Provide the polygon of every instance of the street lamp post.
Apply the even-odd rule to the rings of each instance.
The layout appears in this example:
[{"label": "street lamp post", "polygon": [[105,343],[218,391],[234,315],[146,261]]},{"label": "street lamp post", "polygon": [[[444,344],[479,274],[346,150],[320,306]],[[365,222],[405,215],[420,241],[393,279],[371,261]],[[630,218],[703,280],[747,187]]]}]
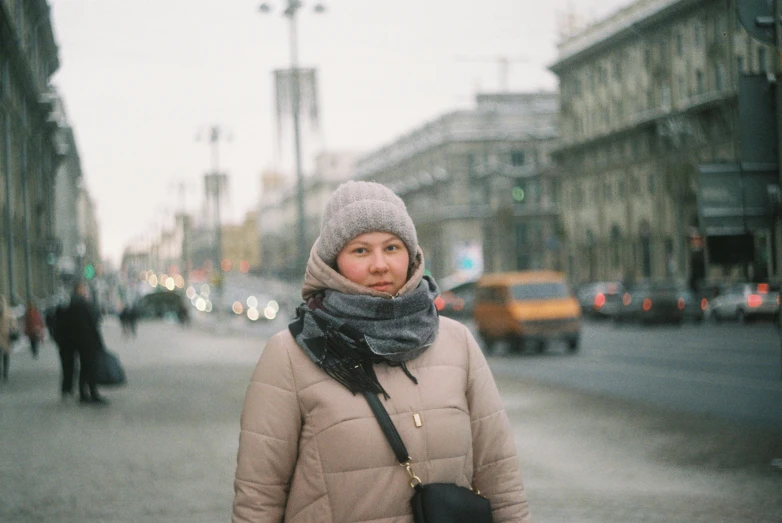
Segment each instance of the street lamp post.
[{"label": "street lamp post", "polygon": [[[304,193],[304,181],[301,158],[300,102],[300,83],[298,61],[298,48],[296,14],[303,4],[298,0],[287,0],[287,6],[282,14],[289,19],[291,91],[291,99],[294,137],[294,148],[297,190],[297,269],[303,270],[308,256],[308,248],[306,238],[306,223]],[[263,3],[260,7],[261,12],[270,12],[270,5]],[[324,12],[322,4],[317,4],[314,8],[316,12]]]},{"label": "street lamp post", "polygon": [[219,167],[219,141],[222,135],[222,129],[216,125],[209,128],[209,140],[211,147],[211,153],[212,161],[211,172],[205,176],[205,181],[207,196],[212,198],[214,218],[214,241],[213,250],[214,264],[213,269],[216,275],[215,282],[217,301],[220,302],[222,298],[223,277],[222,260],[222,224],[220,204],[221,202],[221,196],[225,183],[225,175],[220,172]]}]

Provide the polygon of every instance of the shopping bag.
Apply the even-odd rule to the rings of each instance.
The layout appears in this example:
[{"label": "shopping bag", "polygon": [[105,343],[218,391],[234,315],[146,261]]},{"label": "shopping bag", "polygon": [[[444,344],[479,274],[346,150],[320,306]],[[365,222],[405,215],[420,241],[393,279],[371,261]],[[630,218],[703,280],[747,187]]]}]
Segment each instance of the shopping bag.
[{"label": "shopping bag", "polygon": [[126,384],[126,377],[124,369],[118,356],[114,353],[108,350],[100,350],[97,355],[95,383],[99,385],[106,386],[119,386]]}]

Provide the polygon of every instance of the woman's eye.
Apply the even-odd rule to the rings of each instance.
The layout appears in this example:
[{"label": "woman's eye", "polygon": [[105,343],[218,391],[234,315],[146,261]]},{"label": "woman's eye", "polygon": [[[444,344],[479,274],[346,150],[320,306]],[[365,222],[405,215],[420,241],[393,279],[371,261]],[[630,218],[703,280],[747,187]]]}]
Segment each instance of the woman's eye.
[{"label": "woman's eye", "polygon": [[366,249],[363,247],[358,247],[353,250],[354,255],[355,254],[362,254],[366,253]]}]

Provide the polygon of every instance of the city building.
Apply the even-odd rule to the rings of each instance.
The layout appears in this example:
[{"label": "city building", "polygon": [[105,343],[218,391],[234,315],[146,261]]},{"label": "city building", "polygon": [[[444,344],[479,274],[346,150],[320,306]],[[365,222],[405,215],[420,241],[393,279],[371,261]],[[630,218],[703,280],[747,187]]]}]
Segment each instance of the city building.
[{"label": "city building", "polygon": [[473,278],[482,272],[536,269],[562,269],[562,239],[559,226],[558,177],[549,157],[557,137],[558,95],[552,92],[521,93],[478,94],[475,108],[447,113],[425,124],[393,142],[361,158],[357,165],[356,178],[386,184],[402,197],[415,223],[428,268],[439,279]]},{"label": "city building", "polygon": [[224,270],[229,271],[239,271],[243,273],[258,272],[261,266],[260,247],[257,212],[248,212],[243,222],[235,225],[224,225],[222,233],[222,248],[221,248]]},{"label": "city building", "polygon": [[[61,118],[53,114],[58,98],[49,85],[50,78],[59,67],[58,49],[53,35],[49,6],[45,0],[0,0],[0,232],[0,293],[5,294],[14,303],[19,303],[28,297],[48,297],[59,286],[58,259],[69,246],[57,237],[55,225],[58,220],[55,187],[55,178],[62,155],[75,154],[75,149],[63,150],[70,140],[60,131]],[[91,231],[83,239],[80,259],[92,254],[91,248],[98,248],[91,240]],[[91,209],[88,199],[82,199],[81,209],[88,224]]]},{"label": "city building", "polygon": [[[262,190],[258,215],[261,251],[261,271],[264,275],[290,279],[302,278],[304,268],[297,266],[297,257],[296,232],[298,225],[297,200],[297,188],[295,180],[281,176],[275,172],[264,172],[262,179]],[[355,166],[360,154],[354,151],[325,151],[316,155],[314,173],[305,179],[304,203],[305,213],[305,234],[307,246],[311,246],[319,234],[321,216],[329,196],[338,185],[355,176]]]},{"label": "city building", "polygon": [[639,0],[583,30],[564,37],[551,70],[559,77],[561,99],[560,140],[553,153],[561,179],[561,205],[566,268],[574,282],[614,279],[629,280],[675,278],[696,287],[710,280],[779,278],[779,265],[773,254],[775,239],[771,220],[760,220],[760,225],[738,231],[716,227],[708,236],[698,205],[700,181],[708,167],[741,163],[739,88],[743,78],[759,80],[760,88],[768,90],[768,76],[775,61],[775,49],[751,38],[737,20],[737,0]]},{"label": "city building", "polygon": [[100,255],[99,230],[94,203],[90,196],[82,170],[80,158],[73,129],[68,121],[64,100],[53,94],[52,99],[53,110],[52,117],[56,124],[55,140],[58,157],[56,167],[54,185],[50,190],[53,201],[55,219],[53,227],[56,240],[57,256],[52,258],[61,282],[67,287],[75,280],[82,277],[85,265],[99,266],[101,260]]}]

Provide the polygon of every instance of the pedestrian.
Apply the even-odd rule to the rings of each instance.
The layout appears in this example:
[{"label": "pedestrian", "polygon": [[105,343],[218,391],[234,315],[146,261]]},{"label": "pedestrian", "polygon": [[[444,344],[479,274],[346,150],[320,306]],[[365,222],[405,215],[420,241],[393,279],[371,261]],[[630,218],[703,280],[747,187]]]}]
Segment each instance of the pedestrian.
[{"label": "pedestrian", "polygon": [[354,522],[383,521],[405,523],[413,522],[410,500],[414,492],[407,472],[399,464],[363,393],[377,394],[392,419],[410,455],[412,472],[425,484],[441,482],[476,488],[491,501],[494,522],[529,522],[529,512],[512,431],[491,371],[476,341],[464,325],[444,317],[439,319],[433,302],[438,290],[433,278],[424,274],[424,255],[418,244],[416,230],[402,200],[386,187],[373,182],[351,181],[342,184],[329,198],[322,219],[320,233],[311,250],[304,277],[302,296],[304,300],[289,328],[273,336],[265,346],[253,374],[244,401],[234,486],[233,521]]},{"label": "pedestrian", "polygon": [[[95,380],[97,361],[99,354],[103,349],[103,343],[101,334],[99,330],[99,316],[97,309],[91,306],[87,299],[87,286],[82,282],[77,282],[74,286],[69,306],[63,322],[58,321],[58,330],[64,326],[63,342],[67,347],[67,351],[72,354],[78,353],[79,361],[79,401],[84,404],[105,405],[109,402],[100,395]],[[63,374],[63,389],[65,389],[65,382],[68,376]]]},{"label": "pedestrian", "polygon": [[127,303],[123,308],[119,316],[124,336],[132,335],[135,339],[137,332],[137,328],[138,312],[135,306],[129,303]]},{"label": "pedestrian", "polygon": [[68,305],[64,303],[60,303],[55,306],[51,307],[46,311],[45,320],[50,337],[55,343],[57,347],[61,365],[61,397],[64,402],[73,397],[74,392],[73,389],[75,370],[76,358],[75,350],[72,343],[68,343],[67,336],[67,323]]},{"label": "pedestrian", "polygon": [[8,381],[10,365],[10,357],[12,349],[12,344],[15,339],[17,331],[16,321],[10,309],[6,297],[0,294],[0,352],[2,356],[0,363],[2,364],[2,377],[3,381]]},{"label": "pedestrian", "polygon": [[25,334],[28,338],[30,344],[30,348],[34,359],[38,359],[39,345],[44,338],[45,328],[44,322],[40,312],[31,299],[28,299],[26,306],[24,317],[25,330]]}]

